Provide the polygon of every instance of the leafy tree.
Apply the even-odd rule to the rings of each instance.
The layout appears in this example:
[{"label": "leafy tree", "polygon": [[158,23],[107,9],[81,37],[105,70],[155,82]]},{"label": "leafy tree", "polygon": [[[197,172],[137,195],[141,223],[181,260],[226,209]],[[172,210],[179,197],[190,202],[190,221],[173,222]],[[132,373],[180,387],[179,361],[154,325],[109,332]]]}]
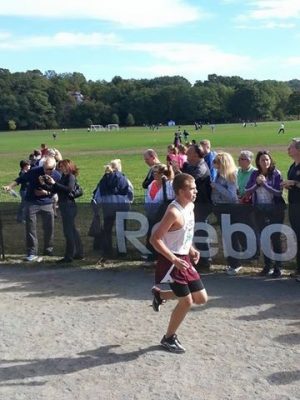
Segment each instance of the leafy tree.
[{"label": "leafy tree", "polygon": [[113,124],[117,124],[121,123],[119,121],[119,116],[115,113],[113,113],[111,117],[111,123]]},{"label": "leafy tree", "polygon": [[297,118],[299,121],[300,117],[300,91],[294,91],[289,97],[287,106],[288,112],[291,115],[297,115]]},{"label": "leafy tree", "polygon": [[8,128],[10,131],[14,131],[16,130],[17,126],[14,120],[9,120],[8,123]]},{"label": "leafy tree", "polygon": [[126,126],[133,126],[135,125],[135,121],[133,115],[130,113],[128,113],[126,120]]},{"label": "leafy tree", "polygon": [[[247,80],[237,76],[219,76],[215,74],[208,75],[208,79],[203,82],[199,80],[193,85],[182,76],[164,76],[151,79],[125,79],[116,75],[110,82],[99,80],[95,82],[86,80],[83,74],[78,72],[58,74],[50,69],[43,74],[40,70],[11,73],[6,69],[0,69],[0,129],[7,129],[9,119],[15,121],[19,129],[24,129],[86,126],[88,121],[98,124],[118,123],[139,125],[165,122],[172,118],[178,123],[185,124],[198,120],[205,122],[221,122],[254,119],[260,120],[283,119],[287,114],[300,116],[299,105],[300,80],[292,80],[287,82]],[[83,101],[79,102],[75,95],[77,91]],[[132,114],[132,119],[128,120],[128,114]]]}]

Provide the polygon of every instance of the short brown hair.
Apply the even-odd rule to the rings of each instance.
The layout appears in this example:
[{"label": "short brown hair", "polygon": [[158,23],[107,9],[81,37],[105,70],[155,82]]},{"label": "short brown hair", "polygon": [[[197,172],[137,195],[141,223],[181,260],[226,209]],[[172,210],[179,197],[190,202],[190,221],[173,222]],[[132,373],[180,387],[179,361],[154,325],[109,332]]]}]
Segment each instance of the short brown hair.
[{"label": "short brown hair", "polygon": [[185,173],[181,173],[181,174],[176,175],[173,181],[173,189],[176,195],[178,195],[180,189],[184,189],[187,185],[188,182],[190,182],[194,181],[194,178],[190,175]]}]

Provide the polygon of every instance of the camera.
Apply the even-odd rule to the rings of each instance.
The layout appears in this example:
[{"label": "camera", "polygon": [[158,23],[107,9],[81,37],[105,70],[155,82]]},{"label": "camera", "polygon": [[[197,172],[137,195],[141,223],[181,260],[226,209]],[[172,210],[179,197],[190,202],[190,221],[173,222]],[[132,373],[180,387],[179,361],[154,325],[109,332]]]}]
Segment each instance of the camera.
[{"label": "camera", "polygon": [[50,177],[47,175],[41,175],[40,177],[39,175],[39,180],[41,184],[48,184],[49,182]]}]

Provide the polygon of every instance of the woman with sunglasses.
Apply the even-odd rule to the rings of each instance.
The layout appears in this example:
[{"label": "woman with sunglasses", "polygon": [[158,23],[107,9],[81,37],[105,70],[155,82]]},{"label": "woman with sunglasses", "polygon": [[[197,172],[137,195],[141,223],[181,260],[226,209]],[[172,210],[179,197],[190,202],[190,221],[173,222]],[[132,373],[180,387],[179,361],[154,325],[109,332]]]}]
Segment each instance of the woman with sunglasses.
[{"label": "woman with sunglasses", "polygon": [[[224,152],[218,152],[213,162],[217,171],[217,175],[214,182],[211,183],[212,191],[211,197],[214,207],[214,212],[222,229],[221,218],[222,214],[230,214],[231,224],[238,222],[236,210],[235,206],[238,204],[237,187],[237,168],[231,154]],[[240,260],[232,256],[228,256],[227,261],[229,265],[226,269],[227,275],[236,275],[241,269]],[[231,237],[232,243],[230,244],[235,251],[240,251],[241,247],[238,235],[233,234]],[[224,242],[226,246],[226,236],[225,232],[221,232],[224,236]]]}]

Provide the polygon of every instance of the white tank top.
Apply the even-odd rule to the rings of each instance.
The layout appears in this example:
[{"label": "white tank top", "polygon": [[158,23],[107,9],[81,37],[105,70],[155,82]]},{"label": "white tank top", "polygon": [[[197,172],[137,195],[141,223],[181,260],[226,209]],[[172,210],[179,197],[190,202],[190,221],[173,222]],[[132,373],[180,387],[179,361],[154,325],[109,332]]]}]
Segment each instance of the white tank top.
[{"label": "white tank top", "polygon": [[179,210],[182,215],[184,223],[183,227],[177,230],[173,231],[168,231],[162,238],[165,245],[174,253],[180,255],[188,255],[193,240],[195,220],[194,217],[194,204],[192,203],[183,208],[175,199],[171,204],[175,206]]}]

